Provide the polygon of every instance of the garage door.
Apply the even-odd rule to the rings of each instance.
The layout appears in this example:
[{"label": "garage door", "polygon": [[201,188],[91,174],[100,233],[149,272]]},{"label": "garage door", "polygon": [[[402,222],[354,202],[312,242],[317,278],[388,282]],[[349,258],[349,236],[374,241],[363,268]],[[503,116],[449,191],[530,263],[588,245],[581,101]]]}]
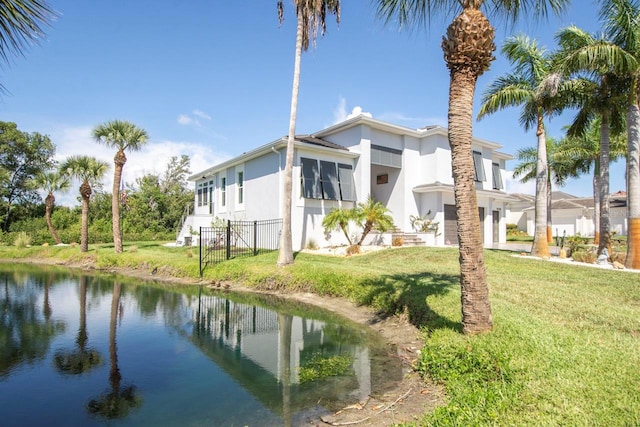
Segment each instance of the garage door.
[{"label": "garage door", "polygon": [[[444,213],[445,219],[444,230],[445,244],[458,245],[457,226],[457,215],[455,205],[448,205],[444,204]],[[483,206],[478,208],[479,213],[481,236],[482,242],[484,242],[484,230],[485,210]]]}]

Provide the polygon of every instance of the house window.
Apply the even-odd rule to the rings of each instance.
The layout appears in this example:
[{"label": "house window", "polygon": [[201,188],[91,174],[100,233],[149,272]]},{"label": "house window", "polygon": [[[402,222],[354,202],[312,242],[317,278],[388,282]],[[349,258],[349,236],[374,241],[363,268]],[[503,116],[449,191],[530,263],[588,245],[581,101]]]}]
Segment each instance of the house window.
[{"label": "house window", "polygon": [[499,190],[503,189],[504,187],[500,171],[500,167],[498,163],[493,163],[492,166],[493,184],[493,188]]},{"label": "house window", "polygon": [[226,206],[226,177],[222,177],[221,180],[221,206]]},{"label": "house window", "polygon": [[237,179],[238,193],[238,203],[243,205],[244,201],[244,182],[243,177],[244,173],[241,171],[236,175],[238,175]]},{"label": "house window", "polygon": [[334,200],[338,200],[339,192],[338,176],[337,175],[336,164],[333,162],[324,161],[320,161],[320,180],[322,189],[323,199]]},{"label": "house window", "polygon": [[209,189],[208,187],[209,183],[206,182],[198,184],[197,195],[197,206],[204,206],[208,205],[208,201]]},{"label": "house window", "polygon": [[388,174],[380,174],[382,175],[377,175],[376,180],[376,184],[380,185],[383,184],[387,184],[388,182]]},{"label": "house window", "polygon": [[302,168],[302,193],[304,198],[321,199],[322,195],[320,184],[320,177],[318,163],[316,159],[301,158]]},{"label": "house window", "polygon": [[486,179],[485,173],[484,171],[482,154],[480,152],[474,151],[473,152],[473,158],[475,173],[475,181],[480,182],[485,181]]},{"label": "house window", "polygon": [[301,158],[302,169],[301,174],[302,194],[304,198],[332,200],[355,200],[355,185],[353,179],[352,166],[328,161],[319,161],[315,159]]},{"label": "house window", "polygon": [[400,150],[390,148],[371,144],[371,163],[386,166],[390,166],[400,168],[402,164],[402,151]]},{"label": "house window", "polygon": [[351,165],[343,164],[338,164],[338,172],[340,188],[341,196],[341,200],[348,201],[355,201],[356,199],[354,178],[353,175],[353,169]]}]

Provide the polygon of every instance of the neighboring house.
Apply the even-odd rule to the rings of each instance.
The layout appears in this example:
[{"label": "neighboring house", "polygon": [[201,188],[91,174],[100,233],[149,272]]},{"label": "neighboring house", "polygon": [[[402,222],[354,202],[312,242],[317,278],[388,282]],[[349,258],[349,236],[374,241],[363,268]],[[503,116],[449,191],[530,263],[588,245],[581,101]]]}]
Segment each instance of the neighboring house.
[{"label": "neighboring house", "polygon": [[[436,245],[457,244],[456,218],[450,151],[446,129],[438,126],[412,129],[384,122],[363,113],[308,136],[296,136],[293,174],[292,231],[294,250],[300,250],[312,242],[319,246],[346,244],[346,240],[341,232],[325,233],[322,223],[324,216],[337,207],[351,208],[371,196],[390,210],[398,232],[413,233],[410,216],[423,216],[430,212],[429,218],[439,223],[439,232],[422,236],[426,243]],[[191,176],[189,180],[195,182],[196,189],[193,214],[186,219],[178,238],[178,243],[201,226],[210,226],[215,219],[256,220],[281,218],[283,179],[287,139],[283,137]],[[514,200],[504,192],[505,164],[512,156],[498,151],[502,146],[492,142],[474,138],[472,142],[473,157],[476,168],[476,187],[484,246],[506,241],[507,202]],[[378,243],[391,244],[389,236],[373,235]]]},{"label": "neighboring house", "polygon": [[[571,236],[578,235],[586,237],[593,237],[595,233],[594,202],[593,197],[577,197],[561,191],[552,192],[551,210],[552,232],[554,236]],[[519,230],[526,231],[528,235],[534,235],[535,229],[535,197],[524,194],[511,194],[516,201],[509,204],[508,224],[517,224]],[[627,209],[626,192],[618,192],[610,195],[610,212],[611,230],[617,235],[627,235]]]}]

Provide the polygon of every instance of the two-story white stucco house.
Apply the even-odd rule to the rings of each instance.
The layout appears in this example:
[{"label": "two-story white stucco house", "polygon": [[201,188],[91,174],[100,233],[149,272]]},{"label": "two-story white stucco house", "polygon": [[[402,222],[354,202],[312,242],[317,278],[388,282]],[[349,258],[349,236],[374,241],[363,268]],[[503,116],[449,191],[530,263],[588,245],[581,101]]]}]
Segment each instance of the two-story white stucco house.
[{"label": "two-story white stucco house", "polygon": [[[312,241],[318,246],[340,245],[347,242],[340,232],[325,233],[321,223],[325,215],[338,207],[350,208],[371,196],[388,207],[398,231],[412,233],[410,216],[423,216],[431,211],[429,218],[439,223],[439,234],[429,236],[428,245],[457,245],[456,219],[450,149],[445,128],[437,126],[414,129],[392,124],[361,114],[310,135],[296,137],[293,174],[292,232],[294,251],[304,248]],[[283,184],[287,138],[283,137],[193,175],[188,180],[195,182],[194,212],[186,220],[177,238],[181,245],[191,230],[211,226],[213,219],[257,220],[282,218]],[[510,198],[505,192],[505,162],[513,157],[499,151],[501,146],[493,142],[474,138],[472,144],[476,173],[476,183],[481,229],[485,246],[506,241],[506,214]],[[384,243],[391,244],[390,234]]]}]

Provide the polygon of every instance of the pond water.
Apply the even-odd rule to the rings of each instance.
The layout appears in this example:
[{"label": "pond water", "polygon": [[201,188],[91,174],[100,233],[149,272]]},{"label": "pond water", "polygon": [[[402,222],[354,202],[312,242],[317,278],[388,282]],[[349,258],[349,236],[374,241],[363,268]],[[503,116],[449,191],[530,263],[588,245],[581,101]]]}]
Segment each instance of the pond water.
[{"label": "pond water", "polygon": [[108,276],[92,276],[70,271],[0,264],[0,425],[5,426],[87,426],[91,425],[218,426],[262,426],[303,425],[310,419],[384,391],[402,378],[402,368],[392,349],[369,330],[313,307],[249,294],[218,293],[194,287],[180,290]]}]

